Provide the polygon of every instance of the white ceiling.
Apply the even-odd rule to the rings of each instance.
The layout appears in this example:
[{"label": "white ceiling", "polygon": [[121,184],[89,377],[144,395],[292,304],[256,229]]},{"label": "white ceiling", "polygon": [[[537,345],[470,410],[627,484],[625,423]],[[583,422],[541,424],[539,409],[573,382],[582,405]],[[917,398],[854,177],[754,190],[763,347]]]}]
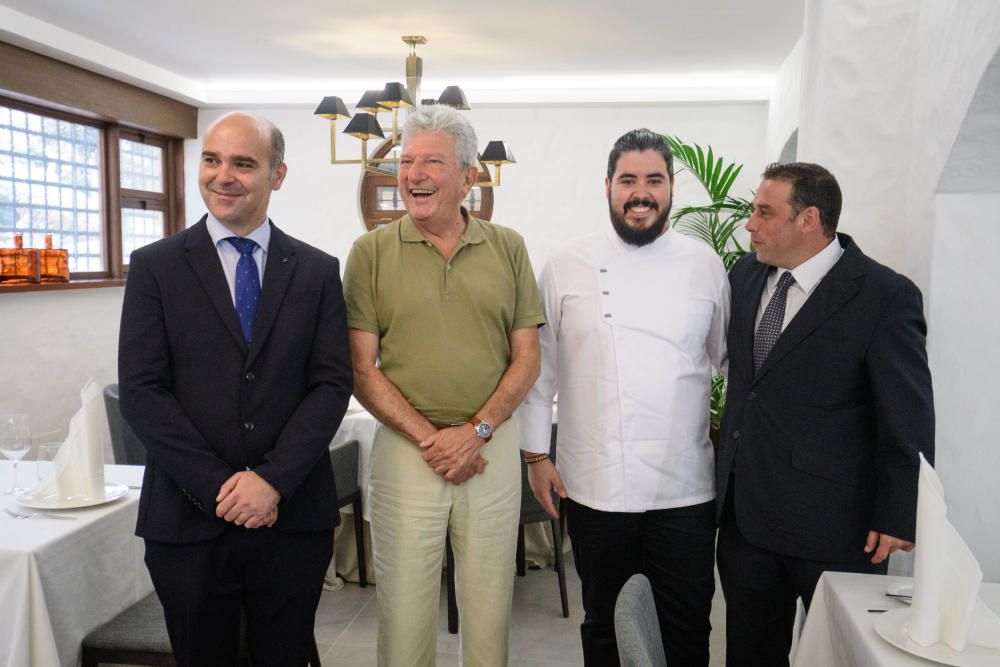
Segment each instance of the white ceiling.
[{"label": "white ceiling", "polygon": [[312,101],[322,94],[342,94],[349,103],[359,91],[404,78],[403,61],[409,48],[400,41],[401,34],[424,34],[429,42],[417,50],[424,59],[424,92],[435,95],[446,84],[459,83],[475,102],[550,102],[659,101],[663,99],[763,99],[772,77],[801,34],[804,0],[635,0],[621,5],[613,0],[513,0],[491,3],[440,0],[435,2],[286,0],[281,4],[259,0],[173,0],[165,3],[146,0],[0,0],[0,38],[50,55],[202,105]]}]

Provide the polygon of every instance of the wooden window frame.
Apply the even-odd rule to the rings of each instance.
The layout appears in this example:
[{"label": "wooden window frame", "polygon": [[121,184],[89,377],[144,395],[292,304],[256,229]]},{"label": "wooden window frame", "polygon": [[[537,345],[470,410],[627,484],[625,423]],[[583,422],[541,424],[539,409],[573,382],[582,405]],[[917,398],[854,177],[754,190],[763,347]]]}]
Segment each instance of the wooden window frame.
[{"label": "wooden window frame", "polygon": [[[126,126],[116,122],[96,120],[85,115],[0,95],[0,105],[13,109],[96,128],[101,132],[100,179],[100,193],[102,208],[102,239],[106,270],[97,272],[72,272],[68,283],[39,283],[8,285],[0,284],[0,294],[12,292],[41,291],[87,287],[121,286],[127,274],[127,266],[122,255],[122,208],[148,208],[164,211],[164,236],[168,236],[184,229],[184,190],[183,139]],[[157,145],[164,149],[163,170],[164,193],[156,193],[120,188],[120,138]]]}]

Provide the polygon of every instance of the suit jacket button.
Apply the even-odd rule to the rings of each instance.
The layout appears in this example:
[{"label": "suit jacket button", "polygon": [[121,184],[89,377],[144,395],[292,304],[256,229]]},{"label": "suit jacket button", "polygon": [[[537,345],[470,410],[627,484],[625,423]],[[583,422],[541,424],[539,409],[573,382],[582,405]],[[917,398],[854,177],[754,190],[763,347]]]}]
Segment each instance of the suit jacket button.
[{"label": "suit jacket button", "polygon": [[247,432],[252,432],[254,429],[254,424],[251,422],[245,422],[243,425],[243,429]]},{"label": "suit jacket button", "polygon": [[255,379],[255,375],[252,371],[248,371],[245,375],[245,379],[247,382],[251,382]]},{"label": "suit jacket button", "polygon": [[737,429],[737,431],[734,431],[732,435],[732,439],[737,440],[740,438],[740,433]]},{"label": "suit jacket button", "polygon": [[752,390],[749,394],[748,398],[752,401],[753,400],[756,398],[756,393],[753,391]]}]

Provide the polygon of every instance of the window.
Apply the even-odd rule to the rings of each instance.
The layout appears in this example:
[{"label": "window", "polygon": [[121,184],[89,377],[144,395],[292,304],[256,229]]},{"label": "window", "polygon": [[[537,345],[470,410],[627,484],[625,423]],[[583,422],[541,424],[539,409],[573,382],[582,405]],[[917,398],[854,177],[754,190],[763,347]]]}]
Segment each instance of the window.
[{"label": "window", "polygon": [[128,258],[133,250],[164,237],[166,229],[168,203],[165,187],[166,140],[123,131],[119,138],[121,205],[121,234],[123,263],[128,264]]},{"label": "window", "polygon": [[0,98],[0,247],[14,247],[14,234],[22,234],[24,247],[43,248],[46,235],[52,235],[53,247],[68,249],[71,278],[122,278],[127,270],[128,257],[131,251],[183,227],[179,193],[174,185],[179,179],[181,141],[28,105]]}]

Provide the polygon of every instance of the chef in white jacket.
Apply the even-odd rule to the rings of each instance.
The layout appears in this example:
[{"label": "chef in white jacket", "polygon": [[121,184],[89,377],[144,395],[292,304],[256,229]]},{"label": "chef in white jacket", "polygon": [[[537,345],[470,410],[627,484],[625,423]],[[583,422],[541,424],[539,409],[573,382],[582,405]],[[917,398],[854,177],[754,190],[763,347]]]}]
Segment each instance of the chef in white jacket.
[{"label": "chef in white jacket", "polygon": [[[725,371],[729,284],[721,261],[709,245],[669,229],[673,181],[672,154],[662,136],[642,128],[621,136],[610,153],[606,183],[611,229],[572,242],[553,252],[540,274],[539,285],[547,324],[541,330],[542,374],[518,411],[522,448],[534,494],[554,518],[553,489],[564,499],[576,567],[582,582],[585,619],[580,629],[586,666],[619,664],[613,624],[614,603],[623,584],[634,573],[644,573],[652,584],[667,662],[671,665],[707,665],[714,578],[715,497],[713,452],[708,436],[708,412],[712,367]],[[559,392],[557,466],[548,458],[553,398]]]}]

